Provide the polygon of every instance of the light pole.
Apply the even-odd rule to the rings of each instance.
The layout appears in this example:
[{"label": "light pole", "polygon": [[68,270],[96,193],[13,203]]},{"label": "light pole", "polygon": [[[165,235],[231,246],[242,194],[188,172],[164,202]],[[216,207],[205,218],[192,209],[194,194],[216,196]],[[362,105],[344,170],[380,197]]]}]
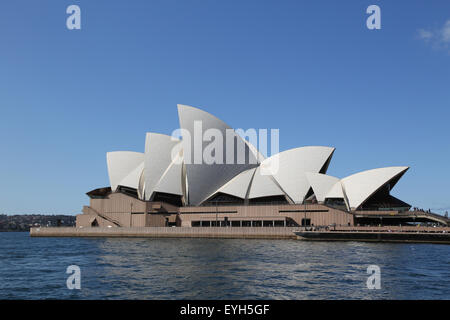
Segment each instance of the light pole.
[{"label": "light pole", "polygon": [[216,223],[215,225],[217,228],[218,224],[217,226],[218,222],[218,203],[216,199]]},{"label": "light pole", "polygon": [[130,203],[130,227],[132,227],[132,213],[133,203]]},{"label": "light pole", "polygon": [[307,207],[306,198],[306,194],[303,201],[304,203],[304,213],[303,226],[305,229],[306,231],[306,215]]}]

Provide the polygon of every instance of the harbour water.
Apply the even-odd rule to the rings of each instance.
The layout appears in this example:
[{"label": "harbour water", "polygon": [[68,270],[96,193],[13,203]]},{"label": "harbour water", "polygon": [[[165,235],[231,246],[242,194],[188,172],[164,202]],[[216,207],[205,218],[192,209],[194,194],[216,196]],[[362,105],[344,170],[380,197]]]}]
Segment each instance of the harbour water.
[{"label": "harbour water", "polygon": [[[338,242],[304,242],[297,240],[194,239],[110,238],[31,238],[28,233],[0,233],[0,299],[450,299],[450,245],[425,244]],[[81,290],[69,290],[66,285],[67,277],[66,270],[69,265],[78,265],[81,271]],[[367,269],[369,265],[378,265],[381,271],[381,289],[368,289],[366,283],[369,276]]]}]

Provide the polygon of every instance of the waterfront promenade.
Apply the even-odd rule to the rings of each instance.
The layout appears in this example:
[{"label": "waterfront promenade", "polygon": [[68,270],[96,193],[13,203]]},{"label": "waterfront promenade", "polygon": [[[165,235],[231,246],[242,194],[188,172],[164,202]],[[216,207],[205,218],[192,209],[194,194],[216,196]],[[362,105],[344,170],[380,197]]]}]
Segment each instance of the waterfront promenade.
[{"label": "waterfront promenade", "polygon": [[237,238],[260,239],[295,239],[296,237],[293,231],[299,228],[294,227],[123,227],[103,228],[99,227],[71,228],[30,228],[30,236],[35,237],[145,237],[168,238]]},{"label": "waterfront promenade", "polygon": [[439,234],[450,234],[450,227],[390,226],[374,227],[376,226],[356,227],[335,226],[337,227],[325,227],[319,228],[309,227],[305,228],[299,227],[119,227],[106,228],[98,227],[86,227],[82,228],[68,227],[43,227],[30,229],[30,236],[35,237],[138,237],[171,238],[230,238],[253,239],[299,239],[293,231],[302,231],[334,233],[335,232],[356,233],[360,232],[369,233],[376,233]]}]

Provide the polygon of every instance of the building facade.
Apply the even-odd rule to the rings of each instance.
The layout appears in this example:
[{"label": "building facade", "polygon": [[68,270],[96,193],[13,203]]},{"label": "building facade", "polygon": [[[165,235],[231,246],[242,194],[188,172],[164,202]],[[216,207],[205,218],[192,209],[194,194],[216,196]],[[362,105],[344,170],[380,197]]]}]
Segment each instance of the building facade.
[{"label": "building facade", "polygon": [[[366,223],[371,223],[370,216],[376,217],[373,223],[383,222],[380,216],[407,216],[411,206],[389,194],[407,170],[408,166],[396,166],[369,170],[338,178],[326,174],[335,150],[331,147],[321,146],[309,146],[290,149],[265,158],[254,145],[240,135],[223,121],[200,109],[179,104],[180,138],[156,133],[147,133],[144,152],[119,151],[106,153],[110,186],[93,190],[87,193],[91,203],[83,208],[83,213],[77,216],[76,227],[150,227],[154,226],[213,227],[223,226],[236,227],[328,226],[332,225],[351,226],[358,224],[358,217],[364,217]],[[203,160],[205,149],[209,150],[215,161]],[[219,136],[228,138],[226,143],[217,143]],[[202,131],[200,138],[197,131],[200,127]],[[212,140],[211,131],[215,136]]]}]

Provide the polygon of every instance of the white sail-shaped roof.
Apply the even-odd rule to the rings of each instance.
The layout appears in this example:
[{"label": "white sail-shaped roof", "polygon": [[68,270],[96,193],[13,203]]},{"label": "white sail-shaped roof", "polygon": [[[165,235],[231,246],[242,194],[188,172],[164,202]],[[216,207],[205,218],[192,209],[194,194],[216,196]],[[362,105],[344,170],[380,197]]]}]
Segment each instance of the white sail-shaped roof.
[{"label": "white sail-shaped roof", "polygon": [[260,166],[256,170],[251,183],[250,190],[248,197],[248,199],[251,199],[263,197],[277,196],[281,195],[285,196],[285,193],[283,191],[274,180],[272,176],[262,174]]},{"label": "white sail-shaped roof", "polygon": [[[324,202],[330,192],[331,193],[341,195],[335,197],[343,197],[342,192],[342,188],[340,183],[340,179],[335,177],[324,174],[307,172],[306,176],[312,188],[316,198],[317,202]],[[339,188],[341,189],[339,194]]]},{"label": "white sail-shaped roof", "polygon": [[[188,186],[188,203],[192,205],[199,205],[225,184],[238,174],[253,167],[257,166],[257,158],[253,152],[248,146],[248,143],[232,130],[226,123],[212,115],[200,109],[183,105],[178,105],[178,111],[180,123],[180,127],[182,130],[182,141]],[[195,132],[194,128],[201,131],[201,136],[207,129],[216,129],[221,133],[224,140],[223,146],[221,163],[207,164],[203,159],[203,154],[199,154],[201,159],[198,159],[198,151],[203,152],[210,142],[204,141],[200,135],[200,141],[197,140],[199,132]],[[238,162],[236,150],[232,161],[227,163],[227,154],[230,155],[230,150],[226,150],[225,138],[227,135],[227,129],[231,132],[235,143],[235,150],[243,149],[245,153],[245,162],[240,165]],[[197,145],[201,143],[201,147]]]},{"label": "white sail-shaped roof", "polygon": [[145,200],[144,194],[145,190],[145,173],[144,169],[143,169],[141,174],[139,178],[138,187],[137,191],[139,199],[144,200]]},{"label": "white sail-shaped roof", "polygon": [[226,184],[217,191],[234,195],[242,198],[248,188],[248,183],[251,182],[250,191],[248,194],[249,199],[264,197],[283,195],[287,195],[292,201],[300,203],[302,202],[310,187],[310,183],[305,175],[308,170],[319,172],[325,168],[332,155],[334,148],[324,147],[302,147],[281,152],[264,160],[256,170],[253,179],[250,179],[250,171],[245,171]]},{"label": "white sail-shaped roof", "polygon": [[357,173],[342,179],[342,184],[351,209],[356,209],[362,205],[368,198],[385,185],[391,182],[390,190],[398,180],[409,168],[405,166],[398,166],[396,167],[388,167],[369,170]]},{"label": "white sail-shaped roof", "polygon": [[142,161],[138,166],[125,177],[119,184],[119,185],[128,187],[136,189],[138,189],[139,185],[139,180],[143,172],[144,168],[144,164]]},{"label": "white sail-shaped roof", "polygon": [[333,186],[328,192],[325,197],[325,199],[328,198],[341,198],[345,200],[346,202],[346,199],[341,180],[340,180],[333,185]]},{"label": "white sail-shaped roof", "polygon": [[172,159],[172,151],[175,150],[180,141],[174,137],[162,134],[154,133],[147,133],[145,147],[145,164],[144,168],[145,186],[145,200],[150,200],[154,192],[162,192],[180,195],[182,194],[181,185],[181,170],[182,166],[181,161],[176,161],[176,159]]},{"label": "white sail-shaped roof", "polygon": [[119,185],[128,187],[138,189],[139,179],[142,173],[144,165],[144,154],[142,153],[127,151],[118,151],[114,152],[108,152],[106,156],[107,158],[107,162],[108,172],[111,188],[114,193]]},{"label": "white sail-shaped roof", "polygon": [[305,174],[307,172],[314,172],[318,173],[322,170],[326,171],[327,164],[328,164],[335,149],[331,147],[313,146],[308,146],[287,150],[275,155],[265,160],[262,164],[267,161],[271,161],[271,158],[276,157],[278,158],[278,169],[273,175],[273,176],[280,186],[295,203],[302,203],[310,187],[310,184]]},{"label": "white sail-shaped roof", "polygon": [[[332,198],[343,198],[348,210],[357,210],[363,206],[370,207],[390,190],[409,168],[402,166],[382,168],[360,172],[342,179],[329,176],[325,174],[335,149],[330,147],[312,146],[296,148],[281,152],[266,159],[253,145],[238,134],[247,135],[247,132],[236,131],[214,116],[200,109],[178,104],[178,110],[182,140],[163,134],[147,133],[144,153],[125,151],[111,152],[107,153],[108,172],[112,191],[116,192],[119,185],[136,189],[139,197],[148,201],[153,199],[155,192],[168,193],[182,196],[182,204],[198,205],[217,194],[222,193],[248,200],[265,197],[284,196],[291,203],[302,203],[311,187],[318,202],[323,202]],[[244,150],[244,163],[239,163],[243,155],[238,156],[237,152]],[[214,161],[209,163],[204,155],[209,155]],[[376,193],[377,197],[366,203]],[[226,139],[231,137],[232,143]],[[388,201],[394,197],[389,196]],[[223,139],[217,143],[217,139]]]},{"label": "white sail-shaped roof", "polygon": [[215,193],[223,193],[227,194],[244,199],[245,199],[251,182],[256,169],[257,168],[252,168],[241,173],[236,176],[227,183]]},{"label": "white sail-shaped roof", "polygon": [[155,192],[160,192],[174,194],[179,195],[183,195],[182,186],[182,162],[173,161],[169,166],[158,182],[154,189]]}]

